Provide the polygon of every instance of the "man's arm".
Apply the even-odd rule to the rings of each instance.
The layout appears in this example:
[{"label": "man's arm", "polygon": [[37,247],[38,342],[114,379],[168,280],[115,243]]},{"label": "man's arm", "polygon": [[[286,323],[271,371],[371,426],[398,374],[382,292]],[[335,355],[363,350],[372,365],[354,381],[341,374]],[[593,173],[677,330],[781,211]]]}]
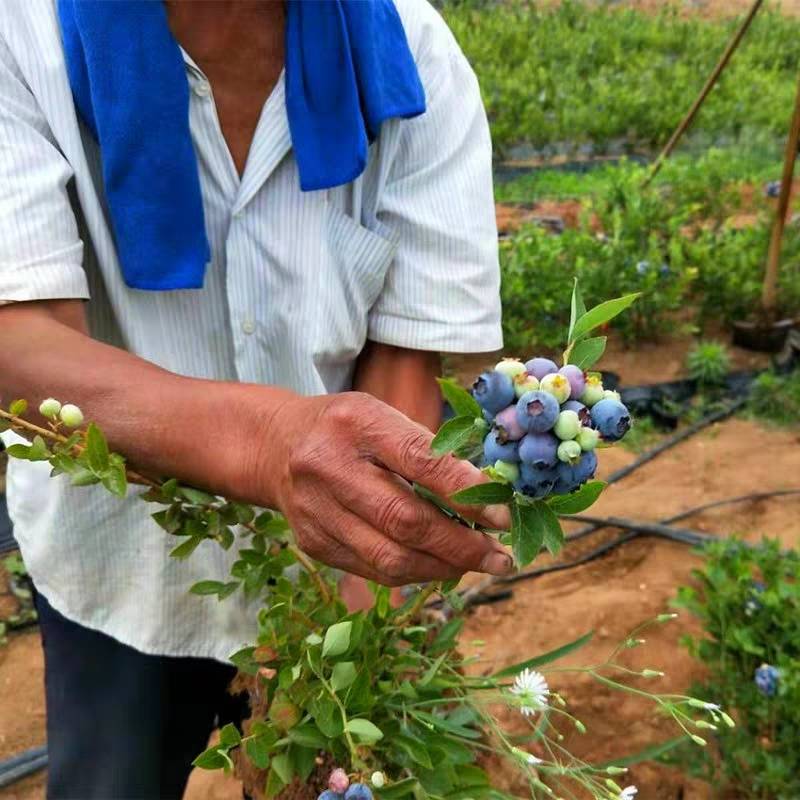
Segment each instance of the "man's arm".
[{"label": "man's arm", "polygon": [[400,411],[413,420],[435,432],[441,423],[442,413],[442,398],[436,379],[441,373],[441,358],[438,353],[400,348],[368,341],[359,359],[354,380],[354,389],[370,394]]}]

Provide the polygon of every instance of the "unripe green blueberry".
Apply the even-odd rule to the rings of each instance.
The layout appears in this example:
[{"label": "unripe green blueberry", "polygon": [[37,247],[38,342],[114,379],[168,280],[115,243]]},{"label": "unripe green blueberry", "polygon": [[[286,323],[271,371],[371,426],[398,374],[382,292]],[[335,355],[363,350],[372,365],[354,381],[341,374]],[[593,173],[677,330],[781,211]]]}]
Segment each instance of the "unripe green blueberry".
[{"label": "unripe green blueberry", "polygon": [[579,400],[590,408],[605,397],[602,382],[597,376],[588,376],[586,382],[586,387]]},{"label": "unripe green blueberry", "polygon": [[39,405],[39,413],[43,416],[54,421],[58,416],[62,408],[61,402],[53,398],[47,398]]},{"label": "unripe green blueberry", "polygon": [[576,441],[584,452],[588,452],[594,450],[597,446],[600,440],[600,435],[598,431],[583,425],[577,436]]},{"label": "unripe green blueberry", "polygon": [[505,358],[496,365],[494,369],[496,371],[506,375],[510,378],[513,378],[526,372],[525,365],[517,359]]},{"label": "unripe green blueberry", "polygon": [[493,468],[496,475],[507,482],[512,483],[519,479],[520,475],[519,466],[515,463],[498,460],[495,463]]},{"label": "unripe green blueberry", "polygon": [[569,400],[571,389],[569,381],[565,376],[558,373],[553,373],[544,377],[540,382],[540,390],[548,393],[554,396],[560,405]]},{"label": "unripe green blueberry", "polygon": [[612,390],[608,389],[603,391],[603,399],[612,399],[618,401],[616,402],[621,402],[621,396],[619,392]]},{"label": "unripe green blueberry", "polygon": [[539,380],[534,376],[526,372],[515,376],[512,380],[514,386],[515,396],[519,399],[526,393],[530,391],[535,391],[539,390],[540,386]]},{"label": "unripe green blueberry", "polygon": [[561,443],[558,448],[557,455],[559,460],[565,463],[574,464],[578,463],[580,460],[582,452],[580,445],[574,440],[560,442]]},{"label": "unripe green blueberry", "polygon": [[69,427],[78,427],[83,423],[84,417],[82,412],[79,407],[73,404],[65,404],[60,410],[60,418],[63,423]]},{"label": "unripe green blueberry", "polygon": [[581,430],[582,426],[578,415],[575,411],[569,410],[561,411],[554,427],[553,431],[558,438],[562,440],[571,440],[576,438]]},{"label": "unripe green blueberry", "polygon": [[374,787],[380,789],[385,785],[385,777],[383,773],[384,772],[376,771],[371,774],[371,782]]}]

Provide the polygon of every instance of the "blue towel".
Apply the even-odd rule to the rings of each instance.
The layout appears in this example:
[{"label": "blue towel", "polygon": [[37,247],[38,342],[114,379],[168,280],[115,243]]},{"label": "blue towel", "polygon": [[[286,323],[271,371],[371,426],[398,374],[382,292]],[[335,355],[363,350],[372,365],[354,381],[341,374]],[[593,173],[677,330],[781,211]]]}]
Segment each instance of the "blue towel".
[{"label": "blue towel", "polygon": [[[164,3],[148,0],[59,0],[58,7],[67,69],[76,108],[100,145],[105,190],[124,279],[131,288],[148,290],[201,289],[210,251],[206,235],[197,161],[189,129],[189,90],[182,54],[169,29]],[[368,143],[377,136],[383,121],[395,117],[409,118],[425,112],[425,94],[393,0],[288,0],[286,27],[286,108],[301,188],[305,191],[329,188],[353,181],[366,166]]]}]

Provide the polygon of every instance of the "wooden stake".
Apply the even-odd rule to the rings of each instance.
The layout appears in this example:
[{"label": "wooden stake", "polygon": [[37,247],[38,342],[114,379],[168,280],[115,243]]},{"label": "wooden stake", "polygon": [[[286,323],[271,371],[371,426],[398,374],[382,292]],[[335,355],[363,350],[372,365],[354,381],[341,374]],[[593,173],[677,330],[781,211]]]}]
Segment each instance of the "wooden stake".
[{"label": "wooden stake", "polygon": [[745,34],[763,3],[763,0],[755,0],[748,14],[731,40],[700,93],[687,113],[654,163],[649,174],[643,184],[643,188],[649,185],[661,168],[691,124],[742,40]]},{"label": "wooden stake", "polygon": [[762,307],[766,317],[774,317],[777,307],[777,291],[782,241],[791,193],[794,170],[800,138],[800,80],[799,78],[797,93],[793,115],[785,152],[780,194],[770,242],[762,294]]}]

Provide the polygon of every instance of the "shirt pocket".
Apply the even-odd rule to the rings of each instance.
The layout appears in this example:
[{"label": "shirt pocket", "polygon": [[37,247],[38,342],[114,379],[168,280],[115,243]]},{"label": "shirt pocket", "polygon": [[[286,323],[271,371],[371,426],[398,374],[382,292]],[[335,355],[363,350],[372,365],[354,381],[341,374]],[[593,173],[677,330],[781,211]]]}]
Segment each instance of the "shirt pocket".
[{"label": "shirt pocket", "polygon": [[362,350],[366,339],[369,312],[381,293],[389,267],[397,250],[398,238],[384,227],[375,232],[359,223],[331,203],[327,203],[323,223],[318,296],[311,299],[310,311],[315,321],[315,344],[314,359],[317,364],[343,364],[353,361]]}]

